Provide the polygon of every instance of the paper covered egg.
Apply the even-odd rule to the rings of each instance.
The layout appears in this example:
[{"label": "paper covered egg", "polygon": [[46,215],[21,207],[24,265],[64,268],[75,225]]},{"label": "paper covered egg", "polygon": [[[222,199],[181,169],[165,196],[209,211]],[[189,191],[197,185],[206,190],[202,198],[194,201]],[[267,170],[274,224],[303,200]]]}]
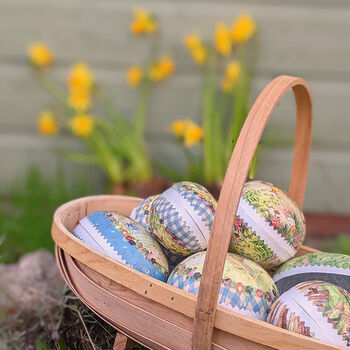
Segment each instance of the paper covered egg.
[{"label": "paper covered egg", "polygon": [[317,280],[328,282],[338,286],[350,292],[350,256],[341,254],[321,252],[316,253],[310,253],[290,260],[282,265],[275,273],[273,277],[280,293],[283,293],[299,283],[304,281]]},{"label": "paper covered egg", "polygon": [[[129,217],[137,222],[142,226],[154,237],[152,230],[150,226],[150,219],[151,207],[153,202],[159,195],[155,195],[149,197],[145,199],[134,208],[131,213]],[[168,261],[169,268],[169,272],[171,272],[177,264],[181,262],[184,258],[182,256],[174,254],[170,251],[164,247],[162,247],[165,255]]]},{"label": "paper covered egg", "polygon": [[162,281],[166,281],[169,271],[167,260],[161,248],[156,240],[141,226],[130,218],[112,211],[98,211],[89,215],[82,219],[74,230],[73,235],[81,240],[90,247],[114,259],[150,276]]},{"label": "paper covered egg", "polygon": [[[272,279],[262,267],[250,260],[232,253],[228,253],[226,259],[224,267],[218,301],[219,304],[233,311],[261,320],[265,320],[270,309],[273,303],[278,297],[278,291]],[[176,267],[170,275],[168,281],[169,284],[193,294],[198,295],[205,257],[206,252],[199,252],[187,258]]]},{"label": "paper covered egg", "polygon": [[281,264],[293,257],[303,242],[305,234],[305,220],[302,212],[292,200],[288,197],[286,193],[271,184],[259,181],[252,181],[245,184],[241,196],[235,220],[229,251],[245,256],[257,262],[265,268],[270,268]]},{"label": "paper covered egg", "polygon": [[162,245],[173,253],[178,255],[187,256],[203,250],[207,248],[208,241],[212,226],[216,208],[216,201],[208,191],[201,185],[189,182],[181,182],[175,184],[160,195],[153,201],[150,220],[151,224],[151,228],[156,238]]},{"label": "paper covered egg", "polygon": [[339,287],[326,282],[316,281],[308,281],[300,283],[281,295],[273,305],[267,318],[267,322],[291,331],[338,345],[345,346],[350,346],[350,293]]}]

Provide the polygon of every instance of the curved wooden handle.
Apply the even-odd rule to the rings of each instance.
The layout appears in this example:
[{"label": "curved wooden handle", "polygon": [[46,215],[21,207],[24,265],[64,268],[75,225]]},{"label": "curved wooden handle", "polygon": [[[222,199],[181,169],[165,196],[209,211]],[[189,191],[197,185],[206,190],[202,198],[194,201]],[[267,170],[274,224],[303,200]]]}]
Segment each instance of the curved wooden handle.
[{"label": "curved wooden handle", "polygon": [[216,213],[207,251],[197,302],[194,324],[192,343],[192,350],[210,350],[211,346],[215,315],[224,264],[229,245],[237,209],[243,187],[247,177],[250,165],[264,129],[271,113],[284,94],[291,88],[293,89],[297,110],[297,118],[295,139],[294,154],[289,191],[289,195],[300,207],[302,206],[306,183],[311,142],[312,116],[312,104],[311,95],[307,83],[301,78],[286,76],[279,76],[266,86],[257,99],[249,113],[236,144],[226,173],[219,199]]}]

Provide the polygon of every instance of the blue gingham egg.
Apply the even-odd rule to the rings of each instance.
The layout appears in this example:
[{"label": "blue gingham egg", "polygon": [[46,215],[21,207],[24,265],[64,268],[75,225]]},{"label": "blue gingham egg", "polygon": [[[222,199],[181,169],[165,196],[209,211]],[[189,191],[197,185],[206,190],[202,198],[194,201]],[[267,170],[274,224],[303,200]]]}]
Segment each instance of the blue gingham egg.
[{"label": "blue gingham egg", "polygon": [[[232,253],[228,253],[225,262],[219,294],[218,303],[223,306],[235,312],[242,314],[247,315],[256,319],[265,320],[272,305],[279,295],[277,288],[269,274],[259,265],[251,260]],[[198,295],[205,257],[206,252],[199,252],[187,258],[176,267],[170,275],[168,280],[168,284],[186,291],[193,294]]]},{"label": "blue gingham egg", "polygon": [[140,225],[135,221],[130,218],[112,211],[98,211],[89,215],[82,219],[73,231],[73,235],[92,248],[114,259],[150,276],[162,281],[166,281],[169,271],[167,260],[158,242]]},{"label": "blue gingham egg", "polygon": [[[150,220],[151,208],[153,202],[159,195],[155,195],[149,197],[145,199],[134,208],[131,213],[129,217],[137,222],[142,226],[154,237],[150,224]],[[184,258],[180,255],[174,254],[166,248],[162,246],[165,255],[168,261],[169,267],[169,273],[173,270],[177,264],[181,262]]]},{"label": "blue gingham egg", "polygon": [[152,203],[150,223],[152,231],[159,242],[166,248],[176,255],[187,256],[206,249],[214,218],[216,207],[216,202],[212,195],[202,186],[198,184],[190,182],[181,182],[175,184],[157,197]]}]

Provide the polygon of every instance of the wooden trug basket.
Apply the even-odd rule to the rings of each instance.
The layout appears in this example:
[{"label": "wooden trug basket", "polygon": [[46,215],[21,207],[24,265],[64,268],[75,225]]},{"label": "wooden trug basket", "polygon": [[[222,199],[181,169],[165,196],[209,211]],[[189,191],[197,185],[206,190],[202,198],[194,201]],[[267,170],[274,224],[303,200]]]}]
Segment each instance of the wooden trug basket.
[{"label": "wooden trug basket", "polygon": [[[291,88],[294,93],[297,110],[297,115],[294,153],[289,190],[289,195],[301,208],[303,200],[306,182],[311,140],[312,118],[312,106],[311,95],[307,84],[303,79],[281,75],[268,84],[257,99],[248,116],[238,139],[227,170],[219,200],[207,251],[198,297],[141,273],[98,252],[91,249],[71,234],[80,219],[97,210],[113,210],[128,216],[131,211],[142,199],[132,197],[104,195],[87,197],[71,201],[58,208],[54,216],[52,231],[52,236],[56,244],[56,257],[61,273],[68,285],[84,304],[126,336],[152,349],[193,350],[226,349],[280,349],[307,350],[344,349],[337,346],[288,331],[261,321],[231,311],[217,304],[219,290],[224,263],[229,244],[236,211],[253,156],[271,112],[284,94]],[[296,255],[301,255],[316,251],[303,245]]]}]

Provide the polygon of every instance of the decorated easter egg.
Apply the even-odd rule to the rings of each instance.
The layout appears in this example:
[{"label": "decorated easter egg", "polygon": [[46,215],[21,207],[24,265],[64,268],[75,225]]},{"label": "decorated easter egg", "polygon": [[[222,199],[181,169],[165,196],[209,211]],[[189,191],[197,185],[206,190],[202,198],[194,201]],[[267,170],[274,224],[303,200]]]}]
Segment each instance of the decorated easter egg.
[{"label": "decorated easter egg", "polygon": [[[266,320],[267,315],[273,303],[278,297],[278,291],[272,279],[264,269],[253,261],[238,255],[232,253],[228,253],[225,262],[219,294],[218,303],[223,306],[233,311],[262,320]],[[168,283],[176,287],[196,295],[198,294],[206,252],[199,252],[187,258],[177,266],[169,276]]]},{"label": "decorated easter egg", "polygon": [[151,225],[152,230],[157,239],[162,245],[173,253],[178,255],[187,256],[203,250],[207,248],[208,241],[214,218],[216,206],[216,201],[208,191],[201,185],[189,182],[181,182],[175,184],[156,198],[152,204]]},{"label": "decorated easter egg", "polygon": [[113,259],[125,264],[137,270],[162,281],[166,281],[169,271],[167,260],[161,248],[156,240],[140,225],[130,218],[112,211],[98,211],[89,215],[82,219],[74,230],[72,234],[89,246]]},{"label": "decorated easter egg", "polygon": [[280,293],[283,293],[299,283],[304,281],[317,280],[328,282],[338,286],[350,292],[350,256],[341,254],[331,253],[320,252],[316,253],[310,253],[290,260],[283,264],[274,274],[273,278],[278,288]]},{"label": "decorated easter egg", "polygon": [[350,294],[342,288],[326,282],[318,281],[305,281],[293,287],[279,297],[273,305],[267,318],[267,322],[291,331],[338,345],[345,346],[350,346]]},{"label": "decorated easter egg", "polygon": [[[137,222],[142,226],[154,237],[150,224],[150,220],[151,206],[153,202],[159,195],[154,195],[156,196],[151,196],[145,199],[134,208],[129,216]],[[177,264],[181,262],[184,258],[183,256],[175,254],[170,251],[162,246],[165,255],[168,261],[169,268],[169,272],[171,272]]]},{"label": "decorated easter egg", "polygon": [[288,197],[286,193],[271,184],[259,181],[252,181],[245,184],[241,196],[235,220],[229,251],[245,256],[257,262],[265,268],[270,268],[281,264],[293,257],[303,242],[305,234],[305,220],[302,212],[292,200]]}]

